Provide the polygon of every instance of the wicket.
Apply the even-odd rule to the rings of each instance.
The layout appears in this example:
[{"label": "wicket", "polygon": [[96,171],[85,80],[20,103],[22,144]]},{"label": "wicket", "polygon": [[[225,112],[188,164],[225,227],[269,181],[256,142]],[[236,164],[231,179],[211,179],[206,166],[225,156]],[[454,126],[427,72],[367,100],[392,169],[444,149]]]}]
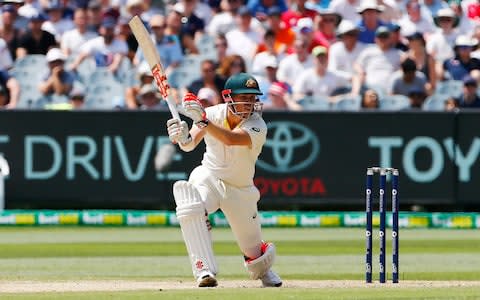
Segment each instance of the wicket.
[{"label": "wicket", "polygon": [[379,230],[380,249],[379,256],[379,279],[380,283],[386,283],[386,218],[387,204],[385,194],[386,182],[387,174],[392,174],[391,190],[392,204],[392,283],[398,283],[399,261],[399,238],[398,213],[399,209],[398,190],[399,174],[398,169],[392,168],[369,167],[367,170],[366,185],[366,273],[366,282],[371,284],[372,280],[372,221],[373,217],[372,206],[373,197],[372,193],[373,185],[373,178],[376,173],[380,174],[379,189],[379,215],[380,219]]}]

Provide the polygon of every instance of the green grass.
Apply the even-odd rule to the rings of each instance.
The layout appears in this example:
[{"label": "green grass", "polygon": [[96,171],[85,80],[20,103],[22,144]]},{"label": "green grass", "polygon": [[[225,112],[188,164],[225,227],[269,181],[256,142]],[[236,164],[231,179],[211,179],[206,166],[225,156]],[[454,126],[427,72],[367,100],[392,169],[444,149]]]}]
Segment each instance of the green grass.
[{"label": "green grass", "polygon": [[[129,279],[153,281],[180,280],[193,281],[191,271],[179,228],[113,228],[71,227],[0,227],[0,281],[23,280],[45,281],[54,280],[72,280]],[[360,228],[353,229],[283,228],[263,228],[264,238],[276,242],[278,255],[274,268],[287,280],[364,280],[364,230]],[[424,288],[396,288],[391,286],[366,288],[316,289],[286,288],[278,289],[234,289],[221,288],[210,290],[181,290],[114,292],[42,293],[1,295],[3,299],[216,299],[314,299],[480,299],[480,285],[476,287]],[[476,230],[423,230],[402,230],[400,234],[400,279],[435,281],[467,280],[478,281],[480,277],[480,232]],[[230,230],[225,228],[215,228],[213,232],[216,253],[220,267],[219,282],[223,279],[247,279],[241,257]],[[387,241],[387,269],[390,270],[390,237]],[[376,238],[374,245],[374,260],[377,261],[378,243]],[[375,280],[378,275],[378,266],[374,264]]]}]

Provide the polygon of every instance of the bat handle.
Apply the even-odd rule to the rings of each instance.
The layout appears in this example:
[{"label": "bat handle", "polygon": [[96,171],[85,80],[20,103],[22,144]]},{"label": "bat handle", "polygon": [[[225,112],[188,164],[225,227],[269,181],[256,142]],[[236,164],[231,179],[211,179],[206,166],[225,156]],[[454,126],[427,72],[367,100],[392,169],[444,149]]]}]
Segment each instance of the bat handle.
[{"label": "bat handle", "polygon": [[171,114],[174,119],[181,120],[177,108],[176,110],[176,105],[174,104],[172,99],[171,98],[167,98],[166,100],[168,105],[169,111],[170,109]]}]

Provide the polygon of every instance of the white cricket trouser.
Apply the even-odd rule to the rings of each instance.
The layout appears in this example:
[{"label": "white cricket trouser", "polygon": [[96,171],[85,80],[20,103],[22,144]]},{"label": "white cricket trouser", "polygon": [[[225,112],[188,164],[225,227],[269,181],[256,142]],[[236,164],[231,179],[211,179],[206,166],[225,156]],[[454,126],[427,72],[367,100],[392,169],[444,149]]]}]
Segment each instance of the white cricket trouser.
[{"label": "white cricket trouser", "polygon": [[260,198],[260,194],[258,190],[255,186],[243,187],[236,187],[229,184],[214,176],[208,169],[203,166],[199,166],[194,169],[190,175],[189,182],[196,187],[209,214],[219,209],[224,213],[240,248],[243,254],[251,258],[258,258],[261,254],[261,245],[262,241],[260,219],[258,215],[257,202]]}]

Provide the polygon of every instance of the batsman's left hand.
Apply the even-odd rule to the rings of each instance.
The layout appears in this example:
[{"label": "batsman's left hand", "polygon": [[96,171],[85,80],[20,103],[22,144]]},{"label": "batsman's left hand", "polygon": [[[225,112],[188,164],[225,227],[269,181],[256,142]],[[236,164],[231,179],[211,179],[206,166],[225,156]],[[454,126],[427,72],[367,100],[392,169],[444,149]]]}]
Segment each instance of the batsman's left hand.
[{"label": "batsman's left hand", "polygon": [[195,124],[199,125],[200,124],[208,123],[206,116],[205,110],[195,94],[191,93],[186,93],[182,100],[182,105],[184,110],[184,114],[188,117],[193,120]]}]

